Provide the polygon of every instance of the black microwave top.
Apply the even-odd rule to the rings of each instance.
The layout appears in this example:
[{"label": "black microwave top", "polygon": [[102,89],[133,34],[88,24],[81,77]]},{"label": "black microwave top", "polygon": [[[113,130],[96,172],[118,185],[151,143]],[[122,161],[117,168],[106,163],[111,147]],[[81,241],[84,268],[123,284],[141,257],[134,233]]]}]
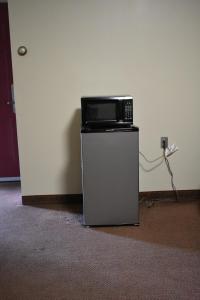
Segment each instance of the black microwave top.
[{"label": "black microwave top", "polygon": [[85,96],[81,97],[81,101],[84,100],[110,100],[108,99],[113,100],[133,100],[133,97],[129,95],[114,95],[112,96]]},{"label": "black microwave top", "polygon": [[82,120],[82,127],[100,128],[105,127],[127,127],[133,125],[133,100],[132,96],[127,95],[123,96],[103,96],[83,97],[81,98]]}]

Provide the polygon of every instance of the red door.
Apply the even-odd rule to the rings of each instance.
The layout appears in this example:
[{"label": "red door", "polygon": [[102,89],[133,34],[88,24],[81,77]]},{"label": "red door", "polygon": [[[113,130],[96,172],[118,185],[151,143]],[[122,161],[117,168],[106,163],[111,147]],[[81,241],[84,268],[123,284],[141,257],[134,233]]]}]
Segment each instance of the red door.
[{"label": "red door", "polygon": [[9,177],[8,180],[14,177],[20,177],[19,167],[18,148],[17,142],[16,121],[14,102],[12,88],[13,81],[12,74],[11,50],[10,43],[9,25],[8,16],[8,7],[7,3],[0,3],[0,180]]}]

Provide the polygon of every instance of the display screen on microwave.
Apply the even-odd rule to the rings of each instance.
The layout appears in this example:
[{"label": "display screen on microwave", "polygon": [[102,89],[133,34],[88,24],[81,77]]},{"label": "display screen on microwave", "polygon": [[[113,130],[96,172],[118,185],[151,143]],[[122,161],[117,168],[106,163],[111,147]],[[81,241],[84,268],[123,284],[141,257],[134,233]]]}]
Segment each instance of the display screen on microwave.
[{"label": "display screen on microwave", "polygon": [[100,103],[88,103],[87,106],[86,113],[86,117],[87,121],[91,122],[100,121],[112,121],[117,119],[116,104],[117,103],[110,103],[112,102],[106,103],[102,102]]}]

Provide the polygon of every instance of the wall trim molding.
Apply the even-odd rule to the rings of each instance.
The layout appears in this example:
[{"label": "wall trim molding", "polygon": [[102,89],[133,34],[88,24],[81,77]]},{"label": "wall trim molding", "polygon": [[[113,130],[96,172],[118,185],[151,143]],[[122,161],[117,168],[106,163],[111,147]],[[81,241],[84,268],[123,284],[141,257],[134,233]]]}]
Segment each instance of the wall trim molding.
[{"label": "wall trim molding", "polygon": [[[25,205],[33,205],[40,204],[38,205],[52,204],[81,203],[83,199],[83,198],[82,194],[64,194],[66,195],[60,194],[62,195],[38,195],[22,196],[22,204]],[[167,191],[149,191],[141,192],[139,193],[139,197],[140,199],[153,200],[171,200],[175,199],[174,191],[169,190]],[[180,200],[187,200],[200,199],[200,190],[178,190],[177,192],[179,201]]]},{"label": "wall trim molding", "polygon": [[81,203],[82,201],[82,194],[59,194],[57,195],[38,195],[22,196],[22,204],[25,205],[44,204],[57,204],[76,203]]},{"label": "wall trim molding", "polygon": [[[151,200],[163,200],[161,199],[171,200],[175,199],[175,192],[172,190],[169,190],[165,191],[151,191],[141,192],[139,193],[140,199],[143,198],[145,198]],[[200,199],[200,189],[197,189],[193,190],[177,190],[177,195],[179,200],[185,200],[196,199]]]}]

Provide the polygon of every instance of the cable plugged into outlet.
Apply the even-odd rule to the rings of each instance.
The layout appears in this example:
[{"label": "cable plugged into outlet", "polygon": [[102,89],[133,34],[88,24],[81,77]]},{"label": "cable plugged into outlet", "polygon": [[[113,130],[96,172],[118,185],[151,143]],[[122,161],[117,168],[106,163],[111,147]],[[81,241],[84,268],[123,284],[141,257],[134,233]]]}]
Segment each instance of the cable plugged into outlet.
[{"label": "cable plugged into outlet", "polygon": [[165,156],[168,157],[172,155],[174,153],[179,150],[177,146],[174,144],[168,146],[168,137],[161,137],[161,147],[164,151]]},{"label": "cable plugged into outlet", "polygon": [[176,188],[174,184],[173,176],[173,172],[172,172],[168,158],[170,156],[178,150],[178,147],[174,144],[168,146],[168,137],[161,137],[161,147],[163,150],[163,155],[166,166],[171,178],[171,184],[173,191],[174,191],[176,200],[178,200],[178,196]]},{"label": "cable plugged into outlet", "polygon": [[165,149],[165,156],[168,157],[170,156],[174,153],[180,149],[174,144],[170,145]]},{"label": "cable plugged into outlet", "polygon": [[168,146],[168,137],[161,137],[160,139],[160,143],[162,150],[162,155],[161,155],[154,159],[149,159],[140,151],[139,153],[144,160],[148,163],[154,164],[153,167],[148,168],[145,168],[141,162],[139,163],[141,168],[146,172],[150,172],[154,170],[165,162],[167,169],[171,178],[171,184],[173,191],[174,191],[176,200],[178,200],[178,196],[174,182],[173,177],[173,173],[170,166],[170,161],[169,163],[168,157],[175,153],[175,152],[179,150],[179,148],[174,144]]},{"label": "cable plugged into outlet", "polygon": [[161,137],[161,148],[165,150],[168,146],[168,137]]}]

